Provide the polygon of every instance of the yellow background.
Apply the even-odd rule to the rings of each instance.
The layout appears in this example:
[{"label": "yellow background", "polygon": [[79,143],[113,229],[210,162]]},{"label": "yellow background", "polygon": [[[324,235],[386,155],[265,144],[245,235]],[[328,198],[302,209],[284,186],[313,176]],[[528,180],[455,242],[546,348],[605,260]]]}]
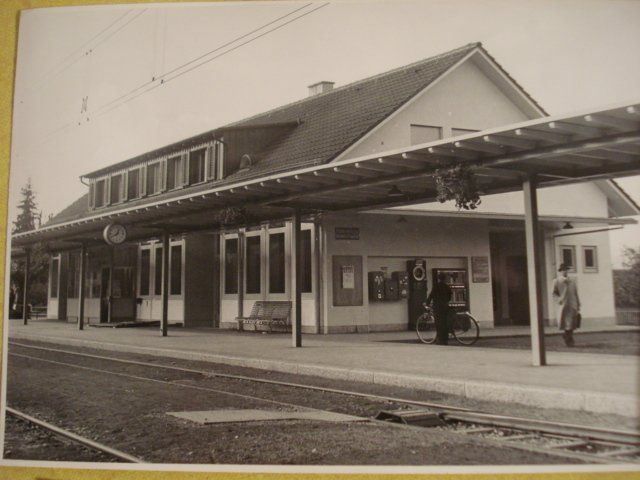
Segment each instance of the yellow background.
[{"label": "yellow background", "polygon": [[[72,479],[115,480],[199,480],[207,478],[240,480],[284,478],[294,480],[302,479],[331,480],[347,477],[351,480],[371,480],[381,478],[388,480],[403,479],[427,479],[432,480],[461,478],[473,480],[513,480],[558,478],[564,480],[587,479],[599,480],[640,479],[640,473],[598,473],[498,474],[413,474],[409,475],[355,474],[268,474],[246,473],[242,474],[195,472],[165,472],[110,470],[83,470],[64,468],[52,468],[0,466],[0,480],[68,480]],[[11,126],[17,34],[20,10],[29,8],[124,3],[167,3],[167,0],[157,0],[153,2],[145,0],[113,1],[105,0],[0,0],[0,193],[0,230],[5,233],[7,226],[7,209]],[[0,255],[5,258],[7,242],[4,235],[0,235]],[[0,279],[0,291],[5,292],[4,275]],[[4,312],[4,295],[0,295],[0,311]]]}]

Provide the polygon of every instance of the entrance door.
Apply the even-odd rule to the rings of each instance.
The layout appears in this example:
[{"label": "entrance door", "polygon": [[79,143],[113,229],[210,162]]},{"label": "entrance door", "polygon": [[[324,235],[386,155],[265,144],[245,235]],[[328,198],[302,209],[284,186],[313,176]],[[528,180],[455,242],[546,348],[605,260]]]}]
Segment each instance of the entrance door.
[{"label": "entrance door", "polygon": [[104,267],[101,271],[101,278],[100,311],[100,323],[105,323],[109,321],[110,299],[110,276],[111,272],[109,267]]},{"label": "entrance door", "polygon": [[529,325],[529,302],[528,289],[527,266],[526,256],[516,255],[511,255],[506,257],[507,269],[507,290],[509,310],[509,314],[512,324],[517,325]]}]

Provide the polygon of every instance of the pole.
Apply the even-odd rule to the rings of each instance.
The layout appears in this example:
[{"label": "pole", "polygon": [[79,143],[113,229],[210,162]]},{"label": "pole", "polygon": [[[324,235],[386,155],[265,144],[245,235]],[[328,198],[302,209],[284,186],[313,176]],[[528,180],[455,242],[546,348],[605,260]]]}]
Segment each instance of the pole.
[{"label": "pole", "polygon": [[22,301],[23,309],[22,315],[23,319],[23,324],[26,325],[28,324],[28,317],[29,315],[28,306],[30,275],[30,255],[31,251],[30,248],[26,248],[25,251],[24,277],[23,288],[23,297]]},{"label": "pole", "polygon": [[300,213],[297,209],[292,216],[292,247],[293,251],[291,255],[293,266],[293,273],[292,273],[294,297],[294,322],[292,322],[292,340],[293,346],[297,348],[302,346],[301,324],[302,311],[301,296],[301,271],[300,267],[302,254],[301,249],[302,242],[301,233],[301,228]]},{"label": "pole", "polygon": [[245,228],[238,229],[237,254],[236,256],[237,260],[237,285],[238,303],[237,307],[238,313],[237,317],[242,319],[244,311],[244,276],[245,278],[244,269],[245,231]]},{"label": "pole", "polygon": [[525,214],[525,230],[527,257],[527,263],[530,319],[532,355],[532,362],[534,366],[541,366],[546,365],[546,360],[544,336],[544,327],[542,303],[542,244],[540,239],[537,200],[537,179],[535,175],[529,175],[523,182]]},{"label": "pole", "polygon": [[110,323],[113,321],[113,292],[114,276],[115,254],[115,247],[111,246],[109,252],[109,275],[108,298],[108,313],[107,322]]},{"label": "pole", "polygon": [[163,248],[162,257],[162,308],[161,331],[161,336],[166,337],[168,333],[168,310],[169,288],[169,259],[170,237],[169,231],[165,230],[162,237]]},{"label": "pole", "polygon": [[86,260],[87,253],[86,244],[82,242],[81,247],[79,262],[80,262],[79,269],[80,267],[79,283],[78,304],[78,329],[83,331],[84,325],[84,314],[85,292],[86,263],[87,259]]}]

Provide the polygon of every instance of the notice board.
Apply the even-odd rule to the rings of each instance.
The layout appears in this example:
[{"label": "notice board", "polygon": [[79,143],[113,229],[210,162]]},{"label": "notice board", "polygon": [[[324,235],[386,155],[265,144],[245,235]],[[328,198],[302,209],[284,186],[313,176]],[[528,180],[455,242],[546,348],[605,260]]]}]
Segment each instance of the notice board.
[{"label": "notice board", "polygon": [[363,289],[362,256],[333,255],[332,262],[333,306],[363,306]]},{"label": "notice board", "polygon": [[472,278],[472,283],[487,283],[490,281],[489,268],[489,258],[486,256],[471,256]]}]

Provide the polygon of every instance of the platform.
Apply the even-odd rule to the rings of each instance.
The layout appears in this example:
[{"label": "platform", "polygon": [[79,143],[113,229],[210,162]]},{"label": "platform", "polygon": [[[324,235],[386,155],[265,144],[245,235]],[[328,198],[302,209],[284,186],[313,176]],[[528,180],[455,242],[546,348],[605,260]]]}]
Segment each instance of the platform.
[{"label": "platform", "polygon": [[[290,334],[261,334],[208,329],[171,328],[167,337],[161,337],[157,328],[115,329],[86,329],[78,332],[75,324],[48,320],[33,321],[25,327],[20,321],[10,320],[9,325],[10,339],[23,339],[183,359],[205,361],[284,372],[419,389],[457,395],[480,400],[512,402],[544,408],[559,408],[640,417],[640,360],[639,356],[570,352],[547,352],[548,367],[531,366],[531,351],[518,349],[424,345],[413,341],[415,334],[408,332],[357,334],[303,335],[303,348],[292,348]],[[525,329],[514,327],[483,332],[483,336],[524,334]],[[612,327],[621,331],[638,331],[637,327]]]}]

